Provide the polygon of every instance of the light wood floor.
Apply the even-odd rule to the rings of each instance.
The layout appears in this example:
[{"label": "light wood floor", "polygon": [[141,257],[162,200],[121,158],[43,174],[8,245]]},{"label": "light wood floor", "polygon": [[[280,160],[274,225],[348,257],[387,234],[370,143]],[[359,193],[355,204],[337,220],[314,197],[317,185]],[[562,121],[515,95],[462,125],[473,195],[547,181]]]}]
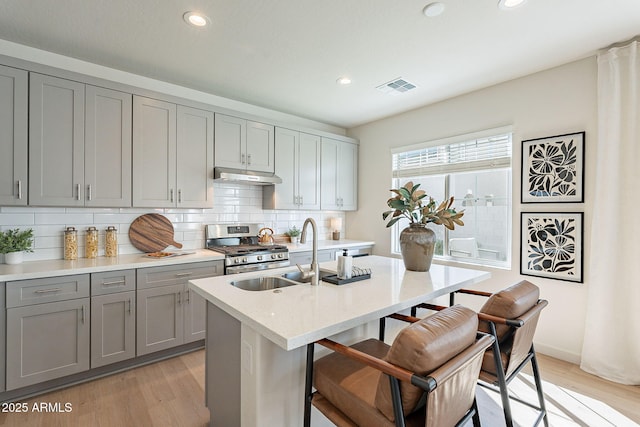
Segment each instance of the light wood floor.
[{"label": "light wood floor", "polygon": [[[174,426],[199,427],[207,425],[209,418],[208,411],[204,405],[204,349],[129,371],[32,398],[21,402],[27,404],[28,413],[0,413],[0,426],[56,427],[77,426]],[[539,355],[545,393],[552,427],[576,426],[593,427],[605,426],[628,427],[640,425],[640,387],[618,385],[587,374],[574,365],[551,358]],[[60,403],[62,409],[66,403],[71,403],[72,411],[65,413],[42,413],[33,411],[33,405]],[[525,376],[521,384],[514,386],[527,388],[529,379]],[[491,420],[489,427],[497,427],[496,423]],[[518,410],[514,408],[518,420]]]}]

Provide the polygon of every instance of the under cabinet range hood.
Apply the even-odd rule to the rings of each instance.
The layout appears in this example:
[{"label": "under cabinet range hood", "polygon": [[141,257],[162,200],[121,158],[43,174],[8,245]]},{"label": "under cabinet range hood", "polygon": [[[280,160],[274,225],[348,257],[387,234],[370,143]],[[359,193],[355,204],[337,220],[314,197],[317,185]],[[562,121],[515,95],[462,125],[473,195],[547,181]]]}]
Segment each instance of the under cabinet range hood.
[{"label": "under cabinet range hood", "polygon": [[252,171],[246,171],[235,169],[215,167],[214,170],[214,181],[221,182],[238,183],[256,185],[265,185],[278,184],[282,183],[282,179],[273,173]]}]

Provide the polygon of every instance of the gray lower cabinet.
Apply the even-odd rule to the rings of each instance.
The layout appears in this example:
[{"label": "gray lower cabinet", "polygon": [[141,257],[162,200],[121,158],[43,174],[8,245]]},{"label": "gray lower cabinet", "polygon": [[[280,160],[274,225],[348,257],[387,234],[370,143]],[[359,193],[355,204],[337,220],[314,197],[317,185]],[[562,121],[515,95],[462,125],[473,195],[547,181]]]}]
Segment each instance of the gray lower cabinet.
[{"label": "gray lower cabinet", "polygon": [[5,283],[0,283],[0,392],[5,391],[5,383],[6,355],[5,351],[6,347],[6,324]]},{"label": "gray lower cabinet", "polygon": [[[312,251],[304,251],[302,252],[294,252],[289,254],[290,265],[300,264],[302,266],[304,266],[311,263],[312,257]],[[336,260],[336,255],[341,255],[344,249],[325,249],[318,251],[318,262],[323,262]],[[355,258],[362,256],[370,255],[372,252],[372,246],[362,246],[360,247],[352,247],[346,248],[348,255],[352,256]]]},{"label": "gray lower cabinet", "polygon": [[91,368],[94,368],[129,359],[134,358],[136,354],[136,343],[135,339],[136,331],[136,313],[135,270],[120,271],[91,274]]},{"label": "gray lower cabinet", "polygon": [[70,276],[7,282],[6,339],[7,346],[6,357],[6,389],[11,390],[88,370],[89,365],[90,307],[88,275]]},{"label": "gray lower cabinet", "polygon": [[[304,267],[306,265],[311,263],[312,259],[312,251],[306,251],[302,252],[289,253],[290,264],[293,265],[299,264]],[[323,262],[335,260],[334,254],[335,250],[318,250],[318,258],[317,262]]]},{"label": "gray lower cabinet", "polygon": [[27,71],[8,67],[0,66],[0,206],[14,206],[19,205],[23,206],[27,204],[27,159],[28,155],[27,126]]},{"label": "gray lower cabinet", "polygon": [[142,268],[137,270],[137,339],[136,352],[138,356],[166,349],[197,340],[204,339],[206,326],[206,301],[201,297],[188,289],[188,280],[215,276],[223,274],[223,261],[218,261],[205,262],[156,267]]}]

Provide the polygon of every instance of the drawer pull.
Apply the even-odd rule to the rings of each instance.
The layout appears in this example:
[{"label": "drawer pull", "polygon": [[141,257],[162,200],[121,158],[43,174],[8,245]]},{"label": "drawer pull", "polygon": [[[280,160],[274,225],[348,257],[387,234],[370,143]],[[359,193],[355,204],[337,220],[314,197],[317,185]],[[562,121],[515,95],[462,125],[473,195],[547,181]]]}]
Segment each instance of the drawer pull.
[{"label": "drawer pull", "polygon": [[111,286],[125,284],[125,280],[120,280],[116,281],[106,282],[102,283],[103,286]]},{"label": "drawer pull", "polygon": [[34,293],[41,294],[57,292],[62,291],[62,289],[60,288],[51,288],[49,289],[43,289],[35,290]]},{"label": "drawer pull", "polygon": [[182,277],[189,276],[193,274],[192,272],[187,272],[183,273],[176,273],[175,276],[178,277]]}]

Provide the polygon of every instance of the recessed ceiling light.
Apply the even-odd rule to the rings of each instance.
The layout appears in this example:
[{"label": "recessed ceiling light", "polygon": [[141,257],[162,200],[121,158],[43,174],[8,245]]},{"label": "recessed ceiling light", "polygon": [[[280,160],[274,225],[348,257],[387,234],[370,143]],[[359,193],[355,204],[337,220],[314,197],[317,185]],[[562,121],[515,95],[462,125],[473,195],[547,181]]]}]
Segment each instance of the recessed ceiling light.
[{"label": "recessed ceiling light", "polygon": [[207,25],[209,21],[209,18],[201,13],[189,11],[189,12],[184,13],[183,18],[188,24],[198,27],[203,27]]},{"label": "recessed ceiling light", "polygon": [[512,9],[518,7],[522,5],[527,1],[525,0],[499,0],[498,5],[499,8],[506,10]]},{"label": "recessed ceiling light", "polygon": [[434,17],[438,16],[442,14],[445,8],[444,4],[440,2],[435,2],[429,4],[425,6],[423,10],[423,14],[428,17]]},{"label": "recessed ceiling light", "polygon": [[337,84],[342,85],[348,85],[352,83],[352,81],[349,77],[343,76],[344,77],[339,77],[336,81]]}]

